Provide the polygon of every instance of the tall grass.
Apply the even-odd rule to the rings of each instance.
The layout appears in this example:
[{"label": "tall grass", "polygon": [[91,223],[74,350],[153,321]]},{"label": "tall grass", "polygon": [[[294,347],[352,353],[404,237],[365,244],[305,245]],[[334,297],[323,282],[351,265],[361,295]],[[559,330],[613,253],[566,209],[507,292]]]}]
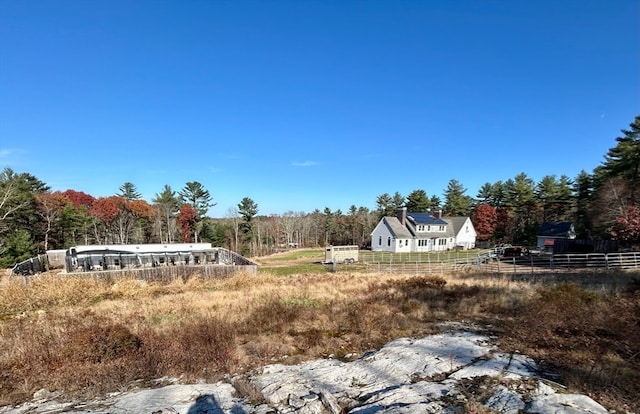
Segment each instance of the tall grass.
[{"label": "tall grass", "polygon": [[126,388],[136,381],[176,376],[190,382],[200,378],[214,380],[227,373],[237,373],[274,361],[289,363],[330,355],[348,359],[397,337],[425,335],[434,331],[436,322],[462,319],[493,326],[505,350],[519,350],[540,359],[545,367],[562,375],[560,380],[576,391],[587,392],[614,409],[640,406],[640,345],[640,290],[618,291],[588,290],[572,284],[536,284],[482,275],[411,276],[349,272],[327,273],[306,273],[283,276],[270,272],[259,275],[240,275],[218,280],[191,279],[164,284],[125,279],[109,280],[40,276],[25,284],[21,279],[4,279],[0,287],[0,405],[29,399],[35,390],[45,388],[73,395],[91,396]]}]

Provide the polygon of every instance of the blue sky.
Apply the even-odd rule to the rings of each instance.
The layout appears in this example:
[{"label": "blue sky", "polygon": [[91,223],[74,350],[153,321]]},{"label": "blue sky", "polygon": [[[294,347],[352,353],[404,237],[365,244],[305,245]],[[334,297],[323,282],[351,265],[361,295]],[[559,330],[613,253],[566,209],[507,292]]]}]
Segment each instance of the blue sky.
[{"label": "blue sky", "polygon": [[523,172],[536,181],[549,174],[575,176],[583,169],[591,173],[640,110],[640,1],[501,1],[284,1],[48,0],[34,1],[0,0],[0,167],[30,173],[57,190],[75,189],[97,197],[115,194],[124,182],[133,182],[148,202],[167,184],[178,191],[189,181],[200,181],[217,203],[208,214],[222,218],[246,196],[256,201],[261,215],[329,208],[345,212],[352,205],[374,208],[378,194],[407,193],[419,189],[441,197],[450,179],[458,179],[473,197],[482,183],[508,180]]}]

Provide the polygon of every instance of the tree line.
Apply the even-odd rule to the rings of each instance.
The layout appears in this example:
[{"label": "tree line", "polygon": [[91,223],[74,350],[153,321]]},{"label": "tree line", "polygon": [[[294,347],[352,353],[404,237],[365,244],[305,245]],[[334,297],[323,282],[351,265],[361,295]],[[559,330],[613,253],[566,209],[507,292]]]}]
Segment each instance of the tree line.
[{"label": "tree line", "polygon": [[259,214],[258,203],[246,196],[222,218],[211,218],[206,215],[209,208],[216,205],[209,191],[198,181],[187,182],[178,192],[167,185],[148,202],[143,199],[132,182],[123,183],[115,195],[97,198],[77,190],[55,191],[30,173],[18,173],[7,167],[0,174],[0,266],[7,267],[51,249],[61,249],[80,244],[102,244],[208,242],[251,256],[268,254],[283,248],[351,244],[367,247],[370,243],[370,234],[381,217],[395,215],[398,207],[406,207],[411,212],[439,212],[446,216],[470,216],[474,224],[480,244],[490,245],[501,242],[535,246],[537,230],[544,221],[570,221],[574,223],[578,238],[617,239],[624,245],[637,246],[640,241],[640,114],[619,137],[604,157],[604,161],[590,173],[583,170],[575,177],[548,175],[536,182],[523,172],[512,178],[482,185],[475,197],[468,195],[467,190],[457,179],[451,179],[441,197],[418,188],[405,196],[398,192],[380,194],[375,201],[376,209],[353,205],[345,212],[326,208],[308,213],[289,211],[280,215],[264,216]]}]

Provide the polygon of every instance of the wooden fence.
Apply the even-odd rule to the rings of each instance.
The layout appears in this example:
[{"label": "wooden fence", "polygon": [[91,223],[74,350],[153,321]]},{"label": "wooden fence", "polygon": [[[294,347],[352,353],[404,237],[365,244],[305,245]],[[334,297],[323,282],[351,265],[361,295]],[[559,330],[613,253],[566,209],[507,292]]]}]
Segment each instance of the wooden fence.
[{"label": "wooden fence", "polygon": [[187,280],[193,277],[202,277],[206,279],[219,278],[225,278],[240,273],[245,273],[253,275],[257,275],[257,265],[228,265],[207,264],[201,265],[164,266],[152,268],[129,268],[114,270],[108,270],[89,272],[61,273],[60,276],[86,276],[104,279],[133,278],[148,281],[158,281],[167,283],[178,279]]},{"label": "wooden fence", "polygon": [[489,260],[484,263],[481,268],[486,271],[492,271],[500,273],[511,272],[517,273],[528,272],[533,273],[541,271],[547,272],[557,270],[588,269],[598,269],[609,270],[613,269],[634,270],[640,270],[640,252],[626,252],[624,253],[595,253],[573,254],[535,255],[522,257],[502,258],[499,260]]},{"label": "wooden fence", "polygon": [[536,255],[517,257],[495,257],[486,252],[474,256],[470,255],[455,257],[442,256],[440,260],[415,256],[396,257],[392,260],[378,261],[366,261],[365,265],[368,272],[378,272],[428,274],[440,274],[466,272],[506,273],[532,273],[569,270],[576,269],[593,269],[608,270],[613,269],[640,270],[640,252],[614,253],[565,254],[549,255]]}]

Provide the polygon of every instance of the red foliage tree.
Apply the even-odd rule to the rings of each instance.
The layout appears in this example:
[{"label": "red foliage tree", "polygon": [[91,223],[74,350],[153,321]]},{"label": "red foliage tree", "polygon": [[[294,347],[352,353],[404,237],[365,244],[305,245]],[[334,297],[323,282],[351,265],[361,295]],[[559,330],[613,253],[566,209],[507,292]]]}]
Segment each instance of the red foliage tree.
[{"label": "red foliage tree", "polygon": [[188,204],[184,204],[180,209],[178,214],[177,221],[182,241],[186,243],[191,241],[192,237],[195,233],[196,229],[196,225],[198,220],[198,213],[192,206]]},{"label": "red foliage tree", "polygon": [[94,197],[83,192],[69,189],[61,193],[69,199],[69,200],[76,208],[82,206],[89,208],[93,203],[96,199]]},{"label": "red foliage tree", "polygon": [[640,243],[640,205],[630,205],[624,210],[622,214],[617,217],[612,229],[610,231],[611,236],[619,240],[633,244]]},{"label": "red foliage tree", "polygon": [[513,215],[508,208],[502,207],[496,208],[497,218],[496,224],[494,232],[494,236],[498,242],[513,242],[514,220]]},{"label": "red foliage tree", "polygon": [[118,196],[111,196],[109,197],[100,197],[94,201],[92,205],[91,204],[90,214],[104,222],[106,224],[112,223],[117,217],[125,203],[125,199]]},{"label": "red foliage tree", "polygon": [[135,217],[139,219],[144,219],[149,220],[153,218],[156,213],[155,208],[147,203],[146,201],[142,200],[133,200],[126,203],[127,208],[133,215]]},{"label": "red foliage tree", "polygon": [[489,240],[493,237],[497,223],[498,217],[496,209],[488,204],[481,204],[475,209],[473,219],[474,225],[477,235],[478,240],[485,241]]}]

